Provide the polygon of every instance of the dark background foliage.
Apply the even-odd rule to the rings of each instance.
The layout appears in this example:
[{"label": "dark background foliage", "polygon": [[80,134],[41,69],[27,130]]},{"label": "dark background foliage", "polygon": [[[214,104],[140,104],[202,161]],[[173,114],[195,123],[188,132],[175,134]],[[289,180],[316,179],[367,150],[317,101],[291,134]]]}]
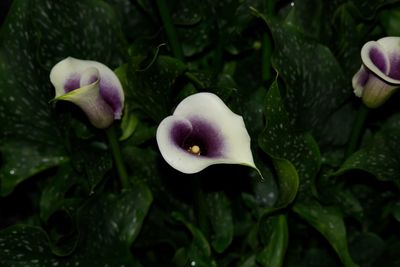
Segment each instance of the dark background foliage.
[{"label": "dark background foliage", "polygon": [[[361,65],[360,50],[365,42],[387,36],[400,36],[400,3],[396,0],[309,0],[287,1],[229,0],[216,1],[112,0],[20,0],[2,1],[0,8],[0,266],[237,266],[241,267],[264,266],[339,266],[394,267],[400,265],[400,197],[400,128],[399,95],[395,94],[383,107],[365,113],[360,100],[352,94],[351,78]],[[171,168],[160,155],[155,139],[155,131],[160,121],[173,112],[175,106],[186,96],[203,91],[214,92],[236,113],[242,115],[252,140],[252,151],[263,178],[247,166],[215,165],[195,175],[185,175]],[[100,61],[116,71],[124,87],[126,102],[123,119],[114,123],[130,185],[122,189],[106,133],[90,125],[81,110],[69,103],[48,103],[55,95],[48,77],[51,67],[67,56]],[[361,114],[366,114],[365,121],[358,125]]]}]

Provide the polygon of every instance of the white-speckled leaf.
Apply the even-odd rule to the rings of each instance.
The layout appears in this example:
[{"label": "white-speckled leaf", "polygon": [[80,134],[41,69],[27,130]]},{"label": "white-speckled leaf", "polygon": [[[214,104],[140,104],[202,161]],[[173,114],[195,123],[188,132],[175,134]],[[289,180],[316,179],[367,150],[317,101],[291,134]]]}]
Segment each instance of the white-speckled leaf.
[{"label": "white-speckled leaf", "polygon": [[354,16],[354,10],[351,5],[343,5],[339,8],[338,8],[332,22],[336,30],[341,33],[335,38],[335,46],[337,46],[336,56],[342,67],[344,71],[344,75],[348,81],[352,81],[351,80],[354,74],[360,67],[361,63],[360,50],[364,42],[365,42],[363,33],[357,28],[358,24],[358,20]]},{"label": "white-speckled leaf", "polygon": [[[284,179],[280,184],[285,186],[289,191],[297,189],[296,183],[296,179],[291,177],[296,175],[296,170],[300,180],[299,189],[301,191],[309,188],[320,167],[321,161],[318,147],[314,140],[310,134],[296,131],[291,124],[288,112],[286,110],[278,88],[277,82],[274,82],[268,92],[265,104],[266,127],[259,137],[259,144],[261,148],[275,160],[275,164]],[[295,171],[293,172],[286,161],[294,165]]]},{"label": "white-speckled leaf", "polygon": [[67,164],[62,164],[59,169],[55,175],[51,177],[51,183],[48,183],[43,189],[41,193],[40,200],[40,217],[45,223],[53,213],[57,210],[65,207],[64,205],[72,200],[71,198],[66,198],[65,196],[69,189],[73,186],[78,184],[80,180],[86,181],[80,177],[76,173],[71,171],[70,167],[67,162]]},{"label": "white-speckled leaf", "polygon": [[62,266],[58,259],[52,256],[47,235],[41,228],[25,225],[15,225],[0,232],[0,264],[3,266],[8,266],[23,267],[28,266],[32,267],[53,266]]},{"label": "white-speckled leaf", "polygon": [[124,41],[119,33],[121,31],[119,18],[117,17],[114,9],[103,1],[95,0],[67,1],[28,0],[31,2],[32,21],[35,31],[40,35],[37,54],[39,61],[46,69],[50,69],[59,61],[69,56],[81,59],[93,60],[98,61],[112,68],[119,65],[127,54],[124,50]]},{"label": "white-speckled leaf", "polygon": [[338,255],[342,262],[345,267],[358,267],[358,265],[354,263],[349,253],[346,234],[346,230],[342,215],[340,212],[340,210],[334,207],[325,207],[315,201],[311,201],[306,203],[298,203],[294,205],[294,211],[298,214],[324,236],[334,249]]},{"label": "white-speckled leaf", "polygon": [[176,23],[177,27],[176,27],[179,40],[182,45],[183,54],[186,56],[192,56],[205,50],[205,48],[211,44],[217,34],[218,30],[216,23],[210,23],[210,20],[207,20],[207,16],[214,13],[211,5],[206,5],[198,1],[188,2],[179,1],[178,4],[171,9],[174,22]]},{"label": "white-speckled leaf", "polygon": [[[257,257],[257,261],[261,263],[262,266],[275,267],[282,267],[285,257],[288,244],[289,235],[288,230],[288,226],[287,219],[285,215],[279,215],[268,218],[272,232],[269,239],[269,243],[258,253]],[[260,227],[267,227],[264,222]]]},{"label": "white-speckled leaf", "polygon": [[212,246],[217,253],[222,253],[231,243],[233,239],[234,229],[233,220],[232,215],[231,204],[229,199],[224,192],[214,192],[206,194],[205,200],[206,202],[207,213],[210,219],[211,224],[214,232],[213,239],[211,242]]},{"label": "white-speckled leaf", "polygon": [[[248,1],[231,0],[211,1],[210,0],[204,1],[188,0],[190,1],[179,1],[174,5],[170,5],[170,9],[172,13],[173,20],[176,26],[178,37],[182,47],[183,52],[185,56],[194,56],[206,51],[209,46],[218,39],[222,42],[226,43],[231,42],[233,36],[237,38],[240,34],[240,27],[245,27],[246,22],[244,18],[250,15],[247,11],[248,5],[254,5],[255,3]],[[203,55],[200,60],[202,63],[209,64],[204,59]],[[212,62],[210,65],[216,66]],[[224,48],[228,48],[227,44]],[[213,60],[212,56],[209,60]]]},{"label": "white-speckled leaf", "polygon": [[276,22],[277,21],[267,19],[259,13],[256,14],[260,16],[266,21],[272,33],[275,45],[275,51],[273,57],[273,64],[280,76],[286,84],[287,89],[285,99],[289,111],[292,118],[291,123],[300,129],[315,130],[315,127],[323,127],[326,120],[332,112],[336,110],[351,94],[350,84],[345,79],[341,67],[328,47],[308,39],[295,30],[293,26]]},{"label": "white-speckled leaf", "polygon": [[390,118],[384,125],[381,131],[375,134],[371,143],[356,152],[348,158],[334,175],[340,175],[351,170],[361,170],[370,173],[380,180],[393,182],[400,187],[400,117],[398,114]]},{"label": "white-speckled leaf", "polygon": [[0,152],[4,164],[0,169],[0,181],[1,185],[0,196],[10,193],[17,184],[38,172],[58,164],[65,155],[59,137],[51,112],[48,100],[52,98],[50,87],[47,83],[47,74],[36,61],[36,51],[34,45],[36,38],[31,31],[30,8],[29,1],[23,1],[15,0],[6,21],[3,25],[0,32],[0,141],[1,145]]},{"label": "white-speckled leaf", "polygon": [[181,223],[189,230],[192,237],[192,242],[188,245],[183,248],[177,250],[177,253],[175,254],[174,261],[175,265],[181,267],[185,266],[216,267],[215,262],[211,260],[211,249],[209,244],[206,238],[202,232],[196,227],[192,224],[180,213],[175,212],[171,215],[177,222]]},{"label": "white-speckled leaf", "polygon": [[95,141],[87,140],[80,140],[72,144],[73,148],[71,152],[72,162],[75,171],[80,175],[85,176],[85,179],[81,179],[80,183],[84,183],[85,188],[89,191],[93,191],[94,189],[103,178],[106,173],[111,170],[113,165],[111,152],[105,143]]},{"label": "white-speckled leaf", "polygon": [[321,40],[327,40],[332,32],[331,26],[329,23],[325,23],[326,17],[331,15],[332,10],[336,10],[332,7],[334,1],[314,0],[303,0],[297,1],[290,2],[294,4],[288,7],[288,14],[285,19],[285,23],[295,27],[298,31],[311,38]]},{"label": "white-speckled leaf", "polygon": [[0,195],[8,195],[14,188],[14,187],[27,178],[47,169],[58,165],[68,160],[65,156],[55,154],[54,148],[43,143],[35,143],[22,140],[21,141],[15,140],[0,143],[0,148],[1,156],[3,159],[0,170]]},{"label": "white-speckled leaf", "polygon": [[62,267],[73,266],[116,266],[120,267],[127,266],[137,266],[128,249],[140,231],[141,226],[152,201],[152,197],[150,192],[147,187],[138,185],[133,191],[128,191],[117,196],[113,195],[96,197],[90,200],[88,204],[83,207],[78,216],[78,225],[81,236],[76,251],[67,257],[56,257],[51,251],[46,233],[41,229],[36,227],[24,225],[15,225],[0,232],[0,266],[31,267],[50,267],[58,266]]}]

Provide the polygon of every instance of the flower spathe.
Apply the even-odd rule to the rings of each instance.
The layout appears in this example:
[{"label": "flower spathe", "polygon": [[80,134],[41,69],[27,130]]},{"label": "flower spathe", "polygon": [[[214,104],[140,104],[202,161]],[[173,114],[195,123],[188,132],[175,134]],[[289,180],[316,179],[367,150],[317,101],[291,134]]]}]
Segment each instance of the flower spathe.
[{"label": "flower spathe", "polygon": [[158,127],[156,136],[159,149],[163,157],[167,163],[177,170],[187,174],[196,173],[213,164],[240,164],[250,166],[256,169],[250,147],[250,137],[247,131],[242,117],[232,112],[219,97],[211,93],[197,93],[186,98],[177,106],[172,116],[165,118]]},{"label": "flower spathe", "polygon": [[110,126],[115,118],[120,120],[124,104],[124,94],[122,86],[119,80],[113,71],[103,64],[95,61],[77,59],[69,57],[54,65],[50,73],[50,80],[55,88],[55,96],[54,100],[62,100],[72,102],[80,107],[86,114],[90,122],[97,128],[106,128]]},{"label": "flower spathe", "polygon": [[363,101],[366,106],[372,108],[376,108],[382,105],[395,91],[400,85],[400,37],[387,37],[374,41],[368,41],[362,48],[361,53],[362,65],[358,72],[354,76],[352,80],[355,95],[362,98]]}]

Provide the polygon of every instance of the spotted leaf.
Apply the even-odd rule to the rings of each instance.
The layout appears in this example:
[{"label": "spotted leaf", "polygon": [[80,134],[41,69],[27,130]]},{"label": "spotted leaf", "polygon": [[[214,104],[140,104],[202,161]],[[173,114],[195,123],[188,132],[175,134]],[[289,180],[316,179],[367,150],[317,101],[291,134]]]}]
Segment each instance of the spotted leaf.
[{"label": "spotted leaf", "polygon": [[310,134],[295,131],[290,122],[289,114],[286,110],[278,88],[277,82],[274,82],[271,87],[266,98],[265,106],[266,108],[266,126],[259,138],[259,144],[262,149],[273,158],[280,180],[279,184],[284,195],[287,195],[285,202],[293,200],[298,187],[302,191],[309,189],[312,182],[320,167],[320,159],[319,150],[317,145]]},{"label": "spotted leaf", "polygon": [[152,201],[152,196],[146,186],[138,186],[132,191],[128,191],[120,195],[110,195],[95,197],[88,202],[80,211],[78,217],[78,225],[80,234],[80,238],[75,252],[68,256],[64,257],[55,256],[52,252],[49,243],[47,234],[41,228],[25,225],[15,225],[0,232],[0,265],[5,266],[14,266],[18,267],[27,266],[39,267],[56,266],[64,267],[69,266],[102,266],[106,265],[113,266],[134,266],[136,264],[129,251],[130,246],[140,231],[141,226]]}]

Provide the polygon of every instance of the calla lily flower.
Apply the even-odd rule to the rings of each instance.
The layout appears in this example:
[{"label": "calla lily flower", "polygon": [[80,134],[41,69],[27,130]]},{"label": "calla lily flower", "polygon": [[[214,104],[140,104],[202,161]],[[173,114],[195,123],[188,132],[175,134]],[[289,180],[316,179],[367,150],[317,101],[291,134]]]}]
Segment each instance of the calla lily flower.
[{"label": "calla lily flower", "polygon": [[363,46],[361,51],[362,65],[359,71],[354,76],[352,80],[355,95],[362,98],[365,105],[371,108],[376,108],[380,106],[394,93],[396,89],[400,87],[400,37],[387,37],[374,41],[369,41]]},{"label": "calla lily flower", "polygon": [[238,164],[250,166],[256,169],[250,147],[250,138],[246,128],[242,117],[232,112],[219,97],[211,93],[197,93],[186,98],[177,106],[172,116],[165,118],[158,127],[156,136],[159,149],[163,157],[167,163],[177,170],[187,174],[196,173],[213,164]]},{"label": "calla lily flower", "polygon": [[103,64],[95,61],[83,60],[68,57],[55,65],[50,72],[50,79],[55,89],[56,94],[54,100],[60,100],[69,101],[79,106],[86,114],[90,122],[97,128],[106,128],[110,126],[115,118],[120,120],[124,104],[124,94],[122,86],[119,80],[112,70]]}]

